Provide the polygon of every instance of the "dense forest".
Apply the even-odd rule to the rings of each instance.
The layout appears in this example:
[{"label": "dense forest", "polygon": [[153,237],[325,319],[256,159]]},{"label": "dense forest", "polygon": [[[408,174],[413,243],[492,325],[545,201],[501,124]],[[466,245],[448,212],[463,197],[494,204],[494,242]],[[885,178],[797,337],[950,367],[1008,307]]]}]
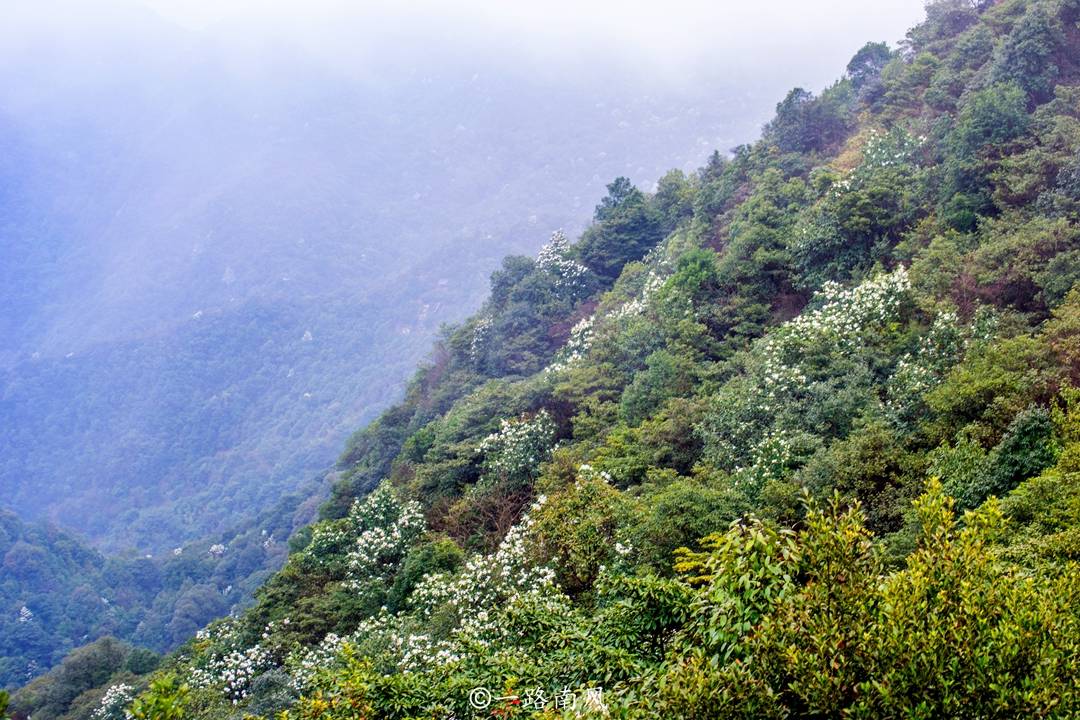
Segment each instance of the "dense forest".
[{"label": "dense forest", "polygon": [[209,622],[249,605],[254,591],[282,565],[288,554],[288,537],[315,518],[319,502],[326,495],[326,480],[322,478],[281,499],[271,508],[225,532],[212,534],[175,547],[161,555],[137,554],[105,555],[87,545],[82,539],[52,525],[24,522],[12,513],[0,510],[0,619],[0,687],[18,687],[61,662],[70,650],[99,638],[115,638],[161,654],[178,646]]},{"label": "dense forest", "polygon": [[1075,0],[934,0],[898,49],[870,42],[853,57],[841,79],[818,94],[795,88],[780,102],[757,143],[712,155],[697,172],[671,171],[650,194],[617,178],[575,243],[557,231],[536,257],[508,257],[491,277],[489,298],[474,316],[444,332],[404,399],[351,438],[340,461],[340,477],[317,522],[295,533],[286,565],[258,590],[252,608],[200,630],[176,652],[158,661],[111,639],[83,648],[10,699],[14,718],[343,720],[365,718],[1071,718],[1080,714],[1080,161],[1080,3]]}]

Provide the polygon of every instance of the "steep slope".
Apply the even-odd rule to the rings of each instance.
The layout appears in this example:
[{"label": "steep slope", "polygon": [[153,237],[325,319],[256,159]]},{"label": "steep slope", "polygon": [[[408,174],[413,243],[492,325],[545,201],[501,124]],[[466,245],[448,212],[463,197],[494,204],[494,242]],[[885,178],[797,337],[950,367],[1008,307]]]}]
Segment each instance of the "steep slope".
[{"label": "steep slope", "polygon": [[[898,53],[870,43],[849,64],[844,78],[818,96],[795,89],[781,103],[759,142],[713,158],[691,177],[672,172],[650,196],[617,179],[576,244],[557,234],[536,258],[506,258],[479,313],[444,335],[402,402],[353,437],[341,461],[342,477],[319,522],[294,537],[296,550],[246,614],[208,626],[152,676],[97,688],[99,716],[224,718],[609,717],[638,718],[801,717],[1075,717],[1080,711],[1080,572],[1076,533],[1080,523],[1080,132],[1080,6],[1072,0],[936,1]],[[33,697],[15,697],[16,708],[34,709]]]}]

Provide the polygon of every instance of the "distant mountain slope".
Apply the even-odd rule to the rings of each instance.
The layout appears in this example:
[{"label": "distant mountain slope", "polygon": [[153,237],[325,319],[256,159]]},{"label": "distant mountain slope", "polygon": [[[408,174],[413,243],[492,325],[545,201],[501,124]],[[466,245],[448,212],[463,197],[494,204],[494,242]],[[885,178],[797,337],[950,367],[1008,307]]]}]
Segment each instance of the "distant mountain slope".
[{"label": "distant mountain slope", "polygon": [[107,557],[55,526],[23,522],[11,512],[0,509],[0,687],[18,687],[59,663],[74,648],[108,635],[160,653],[174,648],[208,622],[250,604],[253,591],[281,566],[287,554],[287,538],[314,518],[319,498],[325,493],[325,482],[309,483],[300,493],[280,497],[266,509],[225,533],[202,537],[157,556],[130,554]]},{"label": "distant mountain slope", "polygon": [[[206,628],[151,674],[90,689],[103,718],[167,707],[185,718],[529,717],[708,718],[934,717],[1071,718],[1080,714],[1080,387],[1080,5],[1071,0],[935,1],[899,51],[871,42],[854,56],[841,80],[817,96],[796,88],[780,102],[760,141],[711,158],[698,172],[668,174],[650,195],[617,178],[575,244],[558,234],[534,257],[506,257],[479,312],[445,332],[401,401],[353,436],[340,462],[342,476],[318,523],[296,534],[287,565],[260,589],[252,609]],[[35,710],[33,694],[19,694],[15,707]]]}]

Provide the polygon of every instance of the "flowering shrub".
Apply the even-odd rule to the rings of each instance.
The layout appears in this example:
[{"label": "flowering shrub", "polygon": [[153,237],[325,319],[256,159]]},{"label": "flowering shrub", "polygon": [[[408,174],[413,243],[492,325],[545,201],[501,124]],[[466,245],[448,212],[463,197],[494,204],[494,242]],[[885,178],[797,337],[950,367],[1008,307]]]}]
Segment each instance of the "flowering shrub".
[{"label": "flowering shrub", "polygon": [[334,667],[347,640],[334,633],[328,633],[318,645],[312,648],[296,648],[286,659],[285,664],[293,683],[294,688],[298,691],[302,691],[311,686],[317,673],[330,669]]},{"label": "flowering shrub", "polygon": [[913,161],[916,151],[927,141],[925,136],[915,136],[902,127],[896,127],[886,132],[873,127],[869,131],[868,138],[862,150],[862,162],[854,173],[857,176],[864,176],[882,168],[897,167]]},{"label": "flowering shrub", "polygon": [[190,678],[192,686],[197,688],[220,687],[225,695],[234,705],[247,698],[249,686],[257,675],[273,666],[272,658],[270,652],[259,644],[245,649],[233,651],[221,657],[214,657],[203,667],[194,669]]},{"label": "flowering shrub", "polygon": [[848,290],[836,282],[826,282],[811,302],[811,308],[785,324],[772,336],[776,341],[765,343],[771,355],[779,358],[813,341],[821,340],[834,343],[840,350],[853,350],[863,341],[866,331],[874,331],[898,319],[901,308],[910,297],[911,284],[904,266],[899,266],[894,272],[878,275]]},{"label": "flowering shrub", "polygon": [[537,555],[554,567],[559,587],[572,594],[580,592],[590,587],[607,566],[617,563],[623,564],[633,551],[629,541],[625,544],[617,539],[619,521],[624,518],[626,504],[618,490],[613,486],[609,475],[586,464],[580,467],[574,483],[554,494],[542,509],[536,512],[532,533]]},{"label": "flowering shrub", "polygon": [[477,320],[474,326],[472,336],[470,343],[470,358],[474,363],[479,361],[487,344],[493,324],[493,319],[490,315],[486,315]]},{"label": "flowering shrub", "polygon": [[510,529],[494,553],[470,558],[461,571],[452,575],[441,573],[426,576],[415,589],[411,600],[420,617],[430,617],[436,610],[451,608],[464,623],[483,623],[485,618],[480,614],[525,595],[540,594],[554,591],[554,572],[549,568],[535,566],[529,559],[526,541],[535,522],[534,516],[548,501],[542,494],[533,504],[517,525]]},{"label": "flowering shrub", "polygon": [[887,404],[894,417],[908,419],[911,410],[918,406],[920,398],[940,381],[945,371],[957,361],[963,348],[964,340],[957,316],[954,312],[943,312],[937,316],[928,332],[921,338],[917,349],[901,357],[889,382]]},{"label": "flowering shrub", "polygon": [[556,355],[552,362],[545,368],[545,372],[554,373],[560,372],[581,361],[592,345],[595,316],[584,318],[574,325],[566,342]]},{"label": "flowering shrub", "polygon": [[969,326],[961,325],[955,312],[947,311],[939,314],[925,335],[921,336],[917,350],[904,354],[899,360],[887,387],[887,407],[893,420],[899,423],[915,422],[925,409],[924,396],[941,382],[948,370],[959,362],[972,344],[983,343],[993,337],[996,331],[996,317],[982,308]]},{"label": "flowering shrub", "polygon": [[750,466],[746,469],[736,468],[735,483],[752,492],[761,488],[767,481],[782,479],[791,467],[794,459],[794,453],[791,440],[781,431],[775,428],[761,438],[752,450]]},{"label": "flowering shrub", "polygon": [[525,480],[536,476],[540,463],[548,459],[552,450],[556,428],[549,414],[544,408],[531,417],[524,415],[514,420],[501,420],[500,430],[485,437],[478,446],[478,452],[484,456],[484,484],[492,484],[501,479]]},{"label": "flowering shrub", "polygon": [[[848,372],[873,339],[901,317],[901,312],[910,299],[910,284],[903,266],[891,273],[881,274],[849,290],[829,281],[814,297],[807,310],[754,343],[747,361],[747,374],[726,383],[713,399],[712,409],[697,429],[705,444],[706,456],[719,467],[740,475],[736,482],[755,489],[768,480],[781,478],[796,458],[792,440],[803,435],[799,426],[803,421],[798,410],[816,384],[837,381],[832,375]],[[841,383],[852,378],[841,377]]]},{"label": "flowering shrub", "polygon": [[849,193],[862,189],[884,170],[905,167],[913,161],[916,152],[926,140],[925,136],[916,137],[903,128],[897,127],[887,132],[872,127],[868,132],[866,141],[862,148],[862,160],[856,167],[844,173],[843,177],[834,183],[830,191],[830,196],[835,199]]},{"label": "flowering shrub", "polygon": [[646,277],[641,290],[635,297],[619,306],[611,313],[611,317],[615,320],[639,316],[644,314],[654,296],[663,286],[666,280],[666,276],[655,269],[650,269]]},{"label": "flowering shrub", "polygon": [[887,132],[871,129],[862,150],[862,163],[840,176],[828,170],[821,171],[820,177],[833,181],[821,201],[802,214],[789,244],[800,272],[796,283],[802,287],[816,287],[826,280],[848,279],[858,272],[868,270],[875,262],[883,258],[881,248],[885,239],[898,239],[900,233],[916,219],[911,210],[913,203],[908,195],[917,166],[912,162],[921,142],[901,127]]},{"label": "flowering shrub", "polygon": [[[555,587],[553,570],[532,563],[528,550],[528,538],[534,523],[533,516],[546,504],[543,495],[507,534],[494,553],[472,557],[459,572],[425,575],[411,595],[409,610],[393,614],[386,609],[362,622],[347,636],[327,635],[317,647],[291,653],[286,663],[297,689],[302,690],[311,686],[320,670],[342,666],[350,649],[362,649],[366,656],[378,659],[381,665],[400,673],[420,672],[454,665],[470,652],[479,652],[495,643],[513,643],[513,634],[501,618],[506,610],[526,602],[544,602],[554,611],[562,597]],[[450,620],[451,628],[438,637],[432,632],[418,632],[417,627],[428,626],[436,615]]]},{"label": "flowering shrub", "polygon": [[119,683],[108,688],[102,698],[98,706],[94,711],[91,717],[95,720],[130,720],[133,716],[126,710],[135,697],[133,687],[125,683]]},{"label": "flowering shrub", "polygon": [[385,576],[394,570],[408,549],[425,532],[425,522],[419,503],[415,501],[399,503],[387,488],[386,494],[390,499],[380,498],[375,500],[376,504],[390,503],[394,513],[392,517],[381,517],[382,508],[369,515],[362,509],[356,516],[364,518],[354,549],[347,555],[348,572],[351,584],[357,588],[370,579]]},{"label": "flowering shrub", "polygon": [[545,271],[555,278],[555,284],[557,288],[577,289],[582,285],[588,271],[585,266],[570,258],[570,244],[566,236],[560,229],[553,233],[549,242],[539,251],[536,264],[538,269]]},{"label": "flowering shrub", "polygon": [[263,628],[260,641],[251,646],[243,646],[240,622],[231,617],[197,633],[196,653],[188,680],[191,687],[202,689],[209,688],[218,689],[226,699],[235,705],[247,699],[251,685],[255,678],[264,672],[276,666],[275,658],[280,656],[281,648],[277,644],[278,630],[290,624],[289,618],[285,618],[278,623],[270,622]]},{"label": "flowering shrub", "polygon": [[306,548],[307,555],[319,564],[326,565],[331,563],[340,557],[346,550],[354,537],[347,521],[329,521],[316,524],[312,531],[311,539]]},{"label": "flowering shrub", "polygon": [[357,589],[371,579],[380,578],[398,562],[405,552],[425,531],[425,524],[420,504],[414,501],[401,502],[390,486],[384,483],[364,498],[355,500],[346,519],[322,523],[316,526],[306,552],[322,566],[338,563],[344,556],[345,570],[351,585]]}]

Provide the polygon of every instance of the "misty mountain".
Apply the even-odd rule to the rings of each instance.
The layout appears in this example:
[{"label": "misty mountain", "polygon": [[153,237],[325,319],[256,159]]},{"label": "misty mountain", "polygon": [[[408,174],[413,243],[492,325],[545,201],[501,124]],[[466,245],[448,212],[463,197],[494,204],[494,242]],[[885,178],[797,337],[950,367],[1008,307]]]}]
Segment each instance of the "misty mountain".
[{"label": "misty mountain", "polygon": [[[1080,718],[1080,129],[1080,4],[1074,0],[934,0],[899,48],[867,41],[819,94],[797,87],[784,94],[756,143],[708,156],[694,173],[669,173],[648,193],[623,176],[608,184],[587,227],[575,239],[558,234],[534,256],[507,256],[490,278],[490,292],[469,318],[443,331],[397,402],[349,439],[315,523],[298,528],[313,500],[256,523],[244,542],[181,549],[180,559],[214,578],[155,617],[174,640],[219,598],[231,567],[257,565],[263,521],[289,537],[287,560],[254,594],[253,601],[203,628],[161,660],[107,637],[82,646],[10,697],[13,719],[329,720],[488,717],[653,720],[728,718]],[[50,537],[24,530],[3,562],[23,572]],[[8,623],[30,636],[38,619],[19,610]],[[17,643],[2,660],[13,670],[32,658]]]},{"label": "misty mountain", "polygon": [[365,73],[342,73],[289,46],[238,47],[216,35],[183,30],[138,7],[121,5],[95,15],[58,2],[65,15],[17,8],[4,36],[0,83],[0,318],[0,488],[4,503],[27,519],[47,518],[87,535],[102,548],[160,550],[226,526],[332,462],[345,436],[394,399],[440,324],[455,321],[483,298],[487,277],[505,252],[534,252],[554,229],[580,230],[605,182],[623,174],[648,187],[670,166],[690,166],[708,151],[753,136],[771,94],[750,85],[647,89],[608,68],[570,78],[550,78],[511,56],[494,63],[484,52],[448,48],[394,53]]}]

